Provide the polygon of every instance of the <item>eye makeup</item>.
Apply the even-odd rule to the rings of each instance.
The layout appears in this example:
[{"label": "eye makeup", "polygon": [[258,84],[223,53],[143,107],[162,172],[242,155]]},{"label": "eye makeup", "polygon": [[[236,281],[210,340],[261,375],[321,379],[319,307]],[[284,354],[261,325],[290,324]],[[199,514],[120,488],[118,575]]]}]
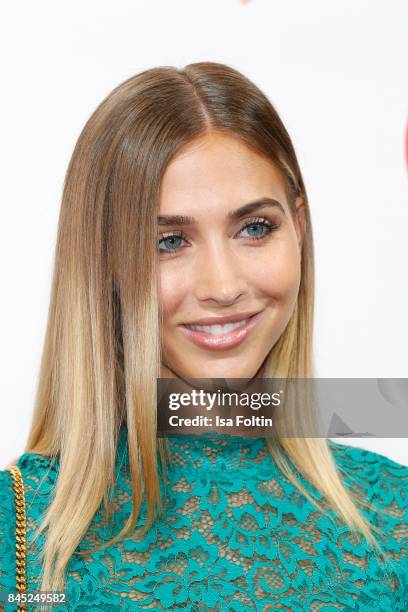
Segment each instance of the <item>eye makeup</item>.
[{"label": "eye makeup", "polygon": [[[281,226],[279,225],[281,224],[264,217],[256,217],[248,220],[238,233],[239,234],[245,230],[257,228],[261,228],[263,232],[261,235],[248,235],[244,237],[244,239],[251,240],[264,240]],[[171,255],[177,253],[180,249],[180,241],[186,241],[186,235],[180,230],[164,233],[159,235],[158,244],[158,250],[160,254]],[[168,248],[161,248],[161,245],[167,245]],[[176,241],[176,245],[174,245],[174,241]]]}]

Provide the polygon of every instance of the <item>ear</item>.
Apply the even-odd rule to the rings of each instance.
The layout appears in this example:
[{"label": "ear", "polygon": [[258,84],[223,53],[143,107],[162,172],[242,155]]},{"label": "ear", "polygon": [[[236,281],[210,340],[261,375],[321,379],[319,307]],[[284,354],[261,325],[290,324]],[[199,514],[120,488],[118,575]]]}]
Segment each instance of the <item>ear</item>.
[{"label": "ear", "polygon": [[295,201],[296,211],[294,221],[297,235],[300,249],[302,246],[306,230],[306,222],[305,205],[304,200],[302,196],[297,196]]}]

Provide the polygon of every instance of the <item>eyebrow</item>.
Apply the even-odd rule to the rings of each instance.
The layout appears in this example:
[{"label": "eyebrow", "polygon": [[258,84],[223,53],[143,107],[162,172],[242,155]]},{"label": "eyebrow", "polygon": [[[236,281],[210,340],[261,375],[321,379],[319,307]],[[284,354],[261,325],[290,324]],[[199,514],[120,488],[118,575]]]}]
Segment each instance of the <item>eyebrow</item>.
[{"label": "eyebrow", "polygon": [[[278,200],[268,197],[263,197],[246,204],[235,210],[229,212],[227,216],[231,220],[239,220],[244,216],[253,212],[261,208],[271,207],[278,208],[284,215],[286,214],[283,206]],[[160,215],[157,217],[158,225],[163,226],[171,226],[175,225],[180,226],[193,225],[195,221],[194,217],[183,215]]]}]

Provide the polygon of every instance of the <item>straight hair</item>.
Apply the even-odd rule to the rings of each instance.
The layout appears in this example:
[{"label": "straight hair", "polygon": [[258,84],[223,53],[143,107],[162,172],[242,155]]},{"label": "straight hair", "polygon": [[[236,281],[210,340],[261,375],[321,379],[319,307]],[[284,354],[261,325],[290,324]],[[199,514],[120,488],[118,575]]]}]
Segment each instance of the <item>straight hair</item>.
[{"label": "straight hair", "polygon": [[[284,179],[291,214],[295,215],[295,197],[304,198],[306,226],[301,255],[301,279],[296,305],[284,332],[270,351],[264,365],[263,377],[313,378],[312,349],[314,297],[314,258],[312,228],[307,194],[293,144],[275,108],[258,87],[235,68],[216,62],[197,62],[180,69],[168,66],[150,68],[122,82],[101,102],[86,123],[76,143],[65,177],[58,227],[48,318],[31,427],[25,451],[59,459],[59,472],[51,502],[35,535],[46,533],[42,556],[42,590],[63,590],[65,569],[101,504],[106,518],[112,513],[111,495],[114,485],[116,451],[121,424],[127,422],[129,463],[132,492],[132,510],[122,530],[104,548],[131,533],[142,538],[163,510],[158,469],[158,455],[165,460],[167,449],[166,439],[157,437],[156,379],[160,377],[161,355],[161,318],[157,287],[157,216],[162,179],[167,166],[183,147],[213,131],[233,136],[273,163]],[[282,471],[322,513],[331,507],[353,532],[358,532],[381,551],[373,530],[359,509],[367,503],[346,489],[328,444],[324,438],[282,437],[266,444]],[[322,493],[327,508],[317,502],[299,482],[294,467]],[[135,529],[144,498],[147,505],[147,520],[141,528]]]}]

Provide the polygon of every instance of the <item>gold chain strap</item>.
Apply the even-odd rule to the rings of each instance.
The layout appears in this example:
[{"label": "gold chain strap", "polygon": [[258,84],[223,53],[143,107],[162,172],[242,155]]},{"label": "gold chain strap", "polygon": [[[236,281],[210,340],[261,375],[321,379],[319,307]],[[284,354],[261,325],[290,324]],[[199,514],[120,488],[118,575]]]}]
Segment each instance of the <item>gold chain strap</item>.
[{"label": "gold chain strap", "polygon": [[[18,466],[14,465],[7,469],[10,471],[13,481],[15,501],[16,511],[16,524],[15,528],[16,536],[16,584],[18,593],[28,590],[27,584],[26,561],[26,512],[24,488],[24,484],[21,472]],[[18,611],[26,610],[26,607],[18,607]]]}]

